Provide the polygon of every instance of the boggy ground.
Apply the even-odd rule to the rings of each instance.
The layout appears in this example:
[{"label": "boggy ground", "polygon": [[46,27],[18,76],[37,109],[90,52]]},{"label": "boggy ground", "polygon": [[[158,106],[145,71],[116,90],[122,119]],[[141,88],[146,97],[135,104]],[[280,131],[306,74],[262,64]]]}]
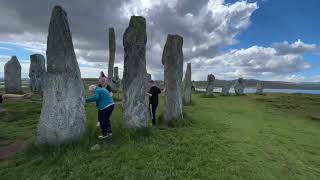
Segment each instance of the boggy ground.
[{"label": "boggy ground", "polygon": [[[319,117],[320,96],[312,95],[302,95],[268,94],[263,96],[251,95],[239,97],[234,96],[228,97],[217,96],[213,98],[207,98],[200,94],[193,94],[193,104],[184,107],[185,118],[183,123],[178,123],[173,127],[148,128],[140,131],[129,131],[121,128],[121,108],[117,106],[111,118],[114,132],[112,140],[101,141],[96,138],[100,131],[95,127],[97,115],[94,104],[87,105],[88,133],[81,143],[71,144],[58,148],[29,145],[27,149],[12,157],[0,160],[0,179],[195,179],[264,179],[268,180],[277,179],[318,179],[320,175],[320,122],[313,117]],[[39,97],[34,97],[32,101],[8,102],[2,105],[10,112],[0,119],[0,147],[4,147],[19,140],[34,141],[34,132],[40,112],[41,101]],[[90,152],[90,147],[97,143],[101,144],[102,150]],[[162,111],[163,105],[161,101],[158,117]]]}]

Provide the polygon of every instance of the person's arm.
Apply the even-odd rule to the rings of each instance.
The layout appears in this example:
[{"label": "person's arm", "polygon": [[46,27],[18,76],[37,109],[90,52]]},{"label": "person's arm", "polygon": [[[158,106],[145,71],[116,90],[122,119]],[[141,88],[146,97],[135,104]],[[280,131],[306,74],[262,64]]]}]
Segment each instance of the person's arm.
[{"label": "person's arm", "polygon": [[146,94],[151,97],[152,95],[152,88],[150,88],[150,89]]},{"label": "person's arm", "polygon": [[95,91],[95,93],[91,96],[86,99],[87,104],[89,102],[95,102],[99,100],[99,95],[97,91]]}]

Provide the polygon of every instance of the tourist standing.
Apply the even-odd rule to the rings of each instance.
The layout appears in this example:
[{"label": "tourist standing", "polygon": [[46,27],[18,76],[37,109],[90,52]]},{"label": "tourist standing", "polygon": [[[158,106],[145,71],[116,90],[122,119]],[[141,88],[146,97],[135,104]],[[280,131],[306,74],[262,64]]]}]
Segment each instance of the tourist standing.
[{"label": "tourist standing", "polygon": [[156,124],[156,110],[158,106],[159,99],[159,95],[161,92],[162,91],[158,88],[153,80],[152,80],[148,82],[150,89],[147,93],[147,94],[149,97],[149,111],[152,118],[152,123],[154,127]]}]

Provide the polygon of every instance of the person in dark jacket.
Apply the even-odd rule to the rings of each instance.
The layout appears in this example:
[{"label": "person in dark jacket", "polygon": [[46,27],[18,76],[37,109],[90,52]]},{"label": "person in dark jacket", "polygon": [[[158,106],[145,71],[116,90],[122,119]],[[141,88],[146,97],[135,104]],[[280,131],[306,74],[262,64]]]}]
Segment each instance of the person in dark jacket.
[{"label": "person in dark jacket", "polygon": [[147,94],[149,97],[149,111],[152,118],[152,123],[154,127],[156,124],[156,110],[158,106],[159,99],[159,95],[161,92],[162,91],[158,88],[153,80],[152,80],[148,82],[150,88]]}]

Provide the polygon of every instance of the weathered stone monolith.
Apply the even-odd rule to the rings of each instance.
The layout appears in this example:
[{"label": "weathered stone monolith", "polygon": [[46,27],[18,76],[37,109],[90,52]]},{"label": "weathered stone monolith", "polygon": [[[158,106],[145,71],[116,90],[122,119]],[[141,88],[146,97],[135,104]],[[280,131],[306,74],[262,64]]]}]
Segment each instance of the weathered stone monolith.
[{"label": "weathered stone monolith", "polygon": [[42,54],[31,54],[30,57],[31,65],[30,63],[29,73],[31,92],[36,93],[42,94],[42,88],[46,71],[45,66],[45,60]]},{"label": "weathered stone monolith", "polygon": [[123,106],[123,114],[124,126],[128,128],[142,128],[147,127],[148,118],[148,114],[147,107],[145,102],[146,84],[146,58],[145,58],[147,38],[146,27],[146,22],[144,17],[138,16],[132,16],[130,20],[129,26],[126,30],[123,37],[124,53],[124,68],[122,84],[123,84],[123,96],[122,100]]},{"label": "weathered stone monolith", "polygon": [[182,89],[183,67],[183,53],[182,49],[183,45],[183,38],[178,35],[168,35],[164,49],[162,57],[162,63],[164,66],[164,85],[166,90],[165,97],[165,104],[164,121],[168,122],[177,119],[181,119],[182,115]]},{"label": "weathered stone monolith", "polygon": [[113,85],[114,87],[113,78],[113,74],[115,58],[116,43],[115,36],[115,32],[114,28],[109,28],[109,54],[108,71],[108,82],[111,87],[114,88]]},{"label": "weathered stone monolith", "polygon": [[21,66],[16,56],[12,56],[10,60],[5,64],[4,69],[5,73],[4,74],[5,88],[5,92],[9,94],[13,94],[20,93],[22,92],[21,85]]},{"label": "weathered stone monolith", "polygon": [[37,130],[37,140],[39,144],[59,145],[73,141],[77,141],[81,139],[85,133],[86,126],[85,122],[86,120],[84,104],[85,104],[84,93],[84,86],[82,81],[80,72],[73,46],[71,32],[70,33],[66,12],[59,6],[55,6],[52,12],[47,40],[47,72],[45,77],[45,81],[43,89],[43,101],[40,119]]},{"label": "weathered stone monolith", "polygon": [[256,86],[256,94],[260,95],[263,94],[264,86],[262,82],[258,82]]},{"label": "weathered stone monolith", "polygon": [[152,79],[152,78],[151,74],[147,73],[147,82],[151,81]]},{"label": "weathered stone monolith", "polygon": [[192,88],[191,90],[192,85],[191,74],[192,74],[191,69],[191,63],[189,63],[188,62],[187,67],[183,83],[183,102],[187,104],[191,102],[192,90],[191,92]]},{"label": "weathered stone monolith", "polygon": [[221,93],[222,95],[226,96],[230,95],[229,91],[230,91],[232,84],[228,82],[226,82],[223,87]]},{"label": "weathered stone monolith", "polygon": [[112,81],[114,86],[113,89],[114,92],[118,92],[120,91],[121,81],[118,74],[118,67],[114,67],[114,72],[113,70],[114,76],[113,74],[113,79]]},{"label": "weathered stone monolith", "polygon": [[213,74],[209,74],[207,78],[207,82],[206,95],[209,96],[213,96],[214,85],[215,77]]},{"label": "weathered stone monolith", "polygon": [[244,91],[245,87],[244,80],[243,78],[238,78],[240,79],[236,80],[234,87],[235,94],[239,96],[242,95],[244,95]]}]

